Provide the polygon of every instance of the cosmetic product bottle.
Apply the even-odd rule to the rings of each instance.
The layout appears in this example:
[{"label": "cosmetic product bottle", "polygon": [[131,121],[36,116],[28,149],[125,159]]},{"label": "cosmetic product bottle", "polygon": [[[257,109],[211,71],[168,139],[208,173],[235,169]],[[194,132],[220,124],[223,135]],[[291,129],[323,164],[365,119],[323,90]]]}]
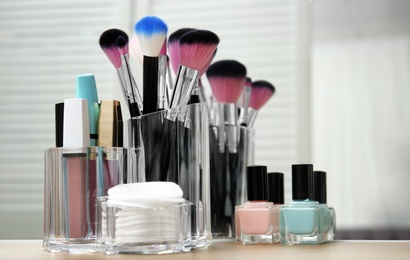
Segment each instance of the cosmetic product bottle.
[{"label": "cosmetic product bottle", "polygon": [[68,148],[63,154],[63,162],[65,183],[64,188],[66,204],[66,208],[65,212],[67,224],[66,235],[74,240],[81,240],[86,239],[89,231],[88,220],[88,213],[86,200],[87,180],[87,155],[84,151],[84,147],[88,147],[90,143],[88,112],[88,103],[86,99],[80,98],[64,99],[63,147]]},{"label": "cosmetic product bottle", "polygon": [[98,134],[97,123],[99,112],[98,95],[97,91],[95,78],[93,74],[85,74],[76,76],[76,98],[83,98],[87,99],[88,105],[89,120],[90,138],[90,146],[96,146],[98,139]]},{"label": "cosmetic product bottle", "polygon": [[88,155],[89,175],[87,195],[90,209],[90,222],[93,235],[97,235],[96,230],[97,218],[96,213],[97,201],[97,197],[107,195],[108,189],[116,185],[126,182],[127,166],[127,150],[123,147],[123,125],[120,102],[116,100],[102,100],[100,106],[100,113],[98,119],[98,146],[89,147],[87,154]]},{"label": "cosmetic product bottle", "polygon": [[272,208],[272,225],[273,229],[272,234],[272,242],[277,244],[280,240],[280,205],[284,205],[284,180],[283,173],[277,172],[269,172],[266,176],[267,185],[266,186],[266,197],[268,201],[273,203],[274,205]]},{"label": "cosmetic product bottle", "polygon": [[248,166],[247,171],[247,183],[248,201],[240,205],[235,207],[236,229],[236,240],[244,244],[272,243],[273,219],[272,208],[274,207],[273,203],[266,200],[265,183],[266,179],[267,167],[259,165]]},{"label": "cosmetic product bottle", "polygon": [[322,171],[314,171],[315,199],[317,201],[321,204],[326,208],[325,212],[320,222],[319,229],[319,233],[322,234],[324,240],[329,241],[334,239],[335,231],[336,229],[335,224],[336,217],[334,208],[328,205],[327,204],[327,189],[326,176],[326,172]]},{"label": "cosmetic product bottle", "polygon": [[324,236],[320,232],[320,222],[326,210],[326,206],[314,200],[314,184],[313,165],[309,164],[300,164],[296,165],[292,165],[292,195],[293,201],[285,205],[282,205],[280,211],[280,235],[281,243],[289,245],[300,244],[318,244],[324,242]]}]

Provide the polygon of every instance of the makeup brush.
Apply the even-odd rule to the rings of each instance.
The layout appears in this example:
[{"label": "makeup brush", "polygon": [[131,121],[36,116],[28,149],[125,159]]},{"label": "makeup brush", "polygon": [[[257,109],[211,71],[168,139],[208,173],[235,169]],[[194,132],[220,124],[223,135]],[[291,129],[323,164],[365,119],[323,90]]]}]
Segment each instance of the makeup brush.
[{"label": "makeup brush", "polygon": [[247,71],[245,66],[239,62],[234,60],[222,60],[211,64],[206,73],[214,98],[223,106],[222,110],[224,114],[225,129],[227,141],[227,145],[230,153],[236,153],[238,138],[237,131],[238,131],[236,103],[244,87],[246,79],[246,73]]},{"label": "makeup brush", "polygon": [[159,18],[155,16],[146,16],[138,21],[135,25],[135,30],[138,41],[140,44],[143,54],[143,108],[144,114],[155,112],[164,109],[164,102],[166,94],[166,66],[167,58],[162,54],[160,58],[160,53],[166,40],[168,28],[166,24]]},{"label": "makeup brush", "polygon": [[201,69],[199,72],[198,78],[196,83],[192,91],[191,96],[189,102],[189,104],[200,103],[198,102],[203,102],[206,104],[208,111],[209,109],[207,102],[207,99],[205,95],[204,89],[200,79],[205,73],[209,67],[215,56],[217,51],[217,49],[215,49],[214,53],[206,63]]},{"label": "makeup brush", "polygon": [[159,82],[161,93],[160,91],[159,103],[158,105],[161,110],[170,108],[169,107],[169,101],[172,94],[173,84],[173,83],[169,67],[169,58],[167,54],[167,40],[165,39],[162,47],[159,54]]},{"label": "makeup brush", "polygon": [[166,91],[166,71],[167,57],[160,54],[166,40],[168,28],[164,21],[155,16],[146,16],[139,20],[135,25],[135,32],[143,54],[143,104],[145,117],[141,118],[141,130],[144,141],[145,163],[145,174],[147,180],[163,181],[161,175],[163,171],[167,171],[168,160],[163,158],[161,151],[169,149],[161,145],[160,135],[163,130],[163,115],[158,113],[149,115],[146,114],[154,113],[166,109],[168,105],[165,105]]},{"label": "makeup brush", "polygon": [[129,67],[128,56],[128,35],[124,32],[118,29],[113,29],[105,30],[101,35],[99,41],[100,46],[108,58],[116,69],[120,82],[122,91],[125,99],[128,103],[129,111],[131,117],[135,117],[141,115],[141,98],[137,87],[133,78]]},{"label": "makeup brush", "polygon": [[257,114],[261,107],[263,107],[267,102],[273,95],[275,92],[275,88],[272,84],[267,81],[261,80],[259,80],[252,83],[252,88],[249,103],[249,107],[247,123],[249,127],[253,127]]},{"label": "makeup brush", "polygon": [[169,38],[168,39],[168,49],[171,66],[175,75],[176,73],[177,75],[179,67],[180,63],[179,58],[179,42],[181,37],[186,33],[196,29],[190,28],[181,28],[170,34]]},{"label": "makeup brush", "polygon": [[170,104],[170,108],[175,108],[183,106],[187,104],[190,98],[191,93],[194,86],[197,81],[199,75],[199,71],[203,68],[212,56],[216,49],[219,43],[219,39],[217,35],[211,31],[207,30],[193,30],[184,34],[179,41],[179,58],[180,64]]},{"label": "makeup brush", "polygon": [[128,37],[119,36],[116,41],[116,44],[118,49],[121,56],[122,66],[125,69],[123,70],[126,86],[128,87],[129,91],[129,95],[135,97],[135,100],[138,106],[139,111],[132,112],[134,113],[132,114],[136,113],[137,115],[142,114],[143,109],[142,104],[142,99],[140,94],[136,83],[131,71],[129,60],[129,56]]},{"label": "makeup brush", "polygon": [[246,80],[245,86],[239,99],[238,102],[240,101],[241,105],[241,107],[239,115],[239,124],[243,126],[246,126],[247,124],[248,113],[249,105],[249,101],[252,88],[252,82],[251,78],[247,77]]},{"label": "makeup brush", "polygon": [[129,42],[129,50],[131,55],[134,59],[138,61],[138,63],[142,65],[143,63],[143,53],[139,42],[137,36],[133,36]]}]

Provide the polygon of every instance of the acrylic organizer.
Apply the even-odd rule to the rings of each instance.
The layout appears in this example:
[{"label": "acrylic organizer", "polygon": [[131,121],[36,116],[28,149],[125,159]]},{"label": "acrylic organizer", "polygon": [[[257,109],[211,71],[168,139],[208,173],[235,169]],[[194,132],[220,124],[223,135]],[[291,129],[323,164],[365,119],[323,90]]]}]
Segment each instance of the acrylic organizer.
[{"label": "acrylic organizer", "polygon": [[50,252],[95,252],[96,226],[97,221],[96,208],[96,197],[105,195],[108,189],[113,186],[123,182],[126,171],[127,151],[123,148],[99,147],[84,147],[80,148],[51,148],[45,151],[44,200],[44,230],[43,247]]},{"label": "acrylic organizer", "polygon": [[129,150],[128,182],[168,181],[178,184],[182,189],[184,199],[192,203],[191,216],[191,247],[202,247],[210,245],[212,241],[210,214],[210,191],[209,168],[209,148],[208,117],[206,106],[200,102],[175,109],[166,110],[133,118],[127,121],[127,134]]},{"label": "acrylic organizer", "polygon": [[100,218],[100,223],[97,234],[97,250],[108,255],[124,253],[129,254],[164,254],[184,252],[188,252],[192,250],[191,241],[191,209],[192,203],[185,200],[171,203],[167,202],[156,202],[142,203],[138,201],[132,202],[127,202],[110,200],[108,196],[98,197],[99,205],[98,210]]},{"label": "acrylic organizer", "polygon": [[237,136],[237,144],[234,149],[225,144],[228,137],[224,136],[224,131],[211,126],[210,131],[210,163],[211,171],[210,175],[211,181],[211,212],[212,234],[214,238],[235,238],[235,206],[240,205],[247,200],[246,171],[248,165],[254,164],[254,145],[255,129],[242,126],[234,126],[235,135]]}]

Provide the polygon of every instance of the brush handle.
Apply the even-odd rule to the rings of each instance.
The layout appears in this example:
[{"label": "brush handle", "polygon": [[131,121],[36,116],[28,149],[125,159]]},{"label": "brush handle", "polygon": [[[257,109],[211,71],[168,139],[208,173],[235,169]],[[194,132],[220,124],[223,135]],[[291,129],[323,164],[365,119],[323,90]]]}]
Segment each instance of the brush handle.
[{"label": "brush handle", "polygon": [[159,73],[158,68],[158,57],[154,57],[144,56],[143,59],[143,110],[144,114],[154,113],[158,111],[158,77]]},{"label": "brush handle", "polygon": [[141,115],[142,110],[140,104],[140,97],[139,92],[132,75],[129,64],[128,55],[121,55],[121,60],[122,64],[121,68],[117,70],[117,74],[119,71],[122,75],[119,75],[124,97],[127,101],[129,106],[130,112],[130,117],[136,117]]}]

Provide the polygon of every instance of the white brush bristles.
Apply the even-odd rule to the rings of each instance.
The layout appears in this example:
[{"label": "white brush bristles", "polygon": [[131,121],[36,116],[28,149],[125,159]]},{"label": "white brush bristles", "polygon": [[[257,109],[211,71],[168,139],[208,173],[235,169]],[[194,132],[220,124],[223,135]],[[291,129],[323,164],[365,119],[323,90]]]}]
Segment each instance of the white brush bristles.
[{"label": "white brush bristles", "polygon": [[143,64],[143,52],[141,48],[140,44],[137,37],[135,36],[131,38],[129,45],[129,51],[132,57],[137,60],[140,64]]},{"label": "white brush bristles", "polygon": [[145,56],[154,57],[155,57],[159,56],[161,49],[166,38],[166,34],[157,34],[147,35],[142,33],[140,34],[136,34],[141,47],[142,51]]}]

